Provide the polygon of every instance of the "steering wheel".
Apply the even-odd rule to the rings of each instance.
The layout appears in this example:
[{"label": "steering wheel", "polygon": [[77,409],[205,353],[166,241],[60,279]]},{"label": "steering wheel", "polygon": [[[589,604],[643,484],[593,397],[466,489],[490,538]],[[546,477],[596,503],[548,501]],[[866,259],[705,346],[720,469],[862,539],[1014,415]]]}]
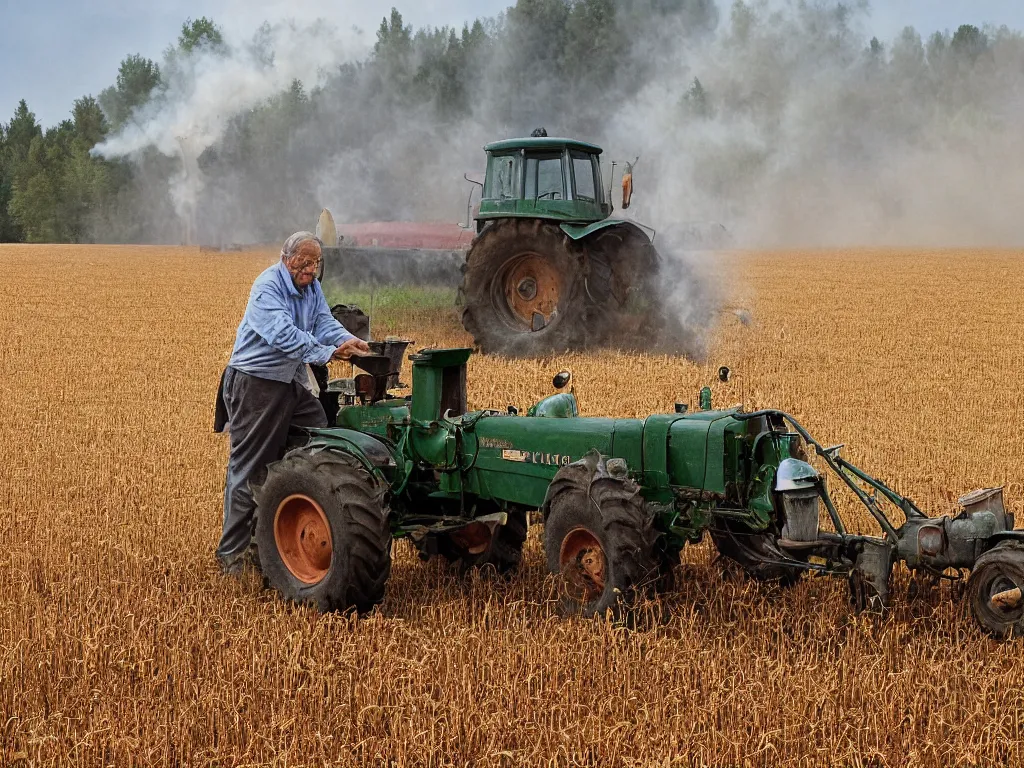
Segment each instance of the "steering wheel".
[{"label": "steering wheel", "polygon": [[537,198],[539,200],[544,198],[550,196],[552,200],[556,200],[561,193],[557,191],[553,190],[551,191],[545,192],[538,195]]}]

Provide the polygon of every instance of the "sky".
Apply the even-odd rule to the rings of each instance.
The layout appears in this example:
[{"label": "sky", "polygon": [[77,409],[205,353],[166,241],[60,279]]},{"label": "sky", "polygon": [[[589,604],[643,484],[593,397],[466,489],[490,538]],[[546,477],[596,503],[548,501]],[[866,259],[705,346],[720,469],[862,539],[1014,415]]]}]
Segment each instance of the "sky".
[{"label": "sky", "polygon": [[[339,29],[354,58],[363,54],[372,43],[381,20],[395,4],[413,26],[462,25],[466,20],[498,14],[514,0],[149,0],[145,3],[135,0],[0,0],[0,121],[7,122],[22,97],[44,126],[51,126],[68,116],[74,99],[96,94],[114,82],[120,60],[133,52],[161,61],[163,50],[175,40],[185,18],[209,16],[230,34],[247,39],[262,21],[292,17],[302,19],[326,18]],[[869,32],[887,42],[905,26],[912,25],[925,36],[936,30],[954,30],[962,23],[1005,25],[1024,30],[1024,3],[1019,0],[874,0]],[[719,0],[719,6],[726,10],[730,0]]]}]

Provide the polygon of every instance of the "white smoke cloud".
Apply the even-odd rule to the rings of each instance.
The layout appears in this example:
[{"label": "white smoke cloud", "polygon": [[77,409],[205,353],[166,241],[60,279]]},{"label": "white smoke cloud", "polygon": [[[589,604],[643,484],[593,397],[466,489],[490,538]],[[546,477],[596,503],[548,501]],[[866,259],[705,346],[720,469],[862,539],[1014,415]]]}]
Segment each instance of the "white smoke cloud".
[{"label": "white smoke cloud", "polygon": [[[171,185],[176,211],[199,208],[201,235],[206,243],[263,240],[307,225],[324,204],[349,221],[384,219],[463,221],[468,190],[461,174],[483,169],[482,145],[492,139],[525,134],[538,125],[604,145],[606,160],[631,160],[639,154],[632,216],[665,235],[724,225],[737,245],[1009,244],[1024,241],[1024,228],[1010,203],[1024,191],[1024,141],[1017,127],[1024,112],[1024,40],[1007,30],[989,30],[989,49],[973,67],[938,49],[914,33],[888,42],[880,55],[868,52],[870,18],[864,2],[756,0],[743,6],[721,6],[718,29],[695,35],[688,14],[629,30],[632,60],[645,63],[638,82],[615,66],[601,89],[599,105],[573,103],[573,87],[550,77],[551,68],[523,77],[524,61],[551,54],[546,42],[515,39],[471,63],[466,109],[440,117],[436,105],[389,94],[367,67],[348,79],[337,76],[338,63],[365,60],[383,7],[360,11],[361,34],[336,15],[335,26],[275,23],[263,49],[274,49],[273,66],[246,39],[242,14],[230,14],[230,53],[184,59],[168,72],[168,89],[98,150],[107,156],[133,155],[148,147],[176,157],[186,136],[193,154],[220,148],[232,120],[301,80],[308,91],[323,83],[312,114],[294,128],[286,140],[216,166],[216,178],[202,180],[185,165]],[[687,102],[695,77],[706,89],[706,105]],[[300,0],[300,13],[313,14],[314,0]],[[296,179],[282,180],[282,172],[293,169]],[[445,3],[431,13],[453,12]]]},{"label": "white smoke cloud", "polygon": [[[335,27],[320,20],[303,27],[292,21],[281,21],[262,26],[250,40],[233,38],[228,28],[224,47],[197,49],[187,55],[178,51],[169,53],[162,67],[163,85],[152,100],[135,113],[122,130],[95,147],[93,153],[107,158],[132,157],[150,149],[181,159],[181,170],[169,179],[169,193],[179,217],[190,227],[205,186],[197,159],[222,139],[232,120],[290,88],[298,80],[306,89],[321,84],[354,49],[343,44]],[[365,55],[365,51],[355,46],[356,55]]]}]

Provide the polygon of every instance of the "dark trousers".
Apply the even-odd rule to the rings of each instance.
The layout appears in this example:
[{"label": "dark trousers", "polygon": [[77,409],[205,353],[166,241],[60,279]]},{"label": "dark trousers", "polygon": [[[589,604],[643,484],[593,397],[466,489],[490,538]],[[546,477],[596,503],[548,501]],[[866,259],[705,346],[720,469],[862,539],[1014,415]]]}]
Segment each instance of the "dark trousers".
[{"label": "dark trousers", "polygon": [[222,393],[230,437],[230,452],[225,487],[222,537],[216,553],[223,567],[228,567],[248,549],[253,533],[253,514],[256,508],[249,482],[260,479],[267,465],[281,458],[287,446],[289,427],[326,427],[327,422],[323,407],[310,391],[295,381],[287,383],[255,377],[229,367],[225,372],[222,384]]}]

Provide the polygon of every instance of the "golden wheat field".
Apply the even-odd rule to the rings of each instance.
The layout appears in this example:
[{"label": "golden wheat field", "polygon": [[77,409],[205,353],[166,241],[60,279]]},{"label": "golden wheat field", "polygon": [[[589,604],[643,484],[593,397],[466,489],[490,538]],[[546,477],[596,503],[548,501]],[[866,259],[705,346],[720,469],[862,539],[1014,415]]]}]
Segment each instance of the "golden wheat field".
[{"label": "golden wheat field", "polygon": [[[982,635],[951,586],[911,604],[898,577],[893,612],[884,623],[850,614],[844,582],[807,578],[792,590],[723,580],[707,544],[685,551],[674,592],[662,600],[671,618],[635,631],[557,616],[536,530],[532,528],[523,571],[507,582],[420,562],[400,543],[385,604],[367,619],[324,615],[283,604],[254,577],[222,578],[211,555],[219,536],[226,439],[211,432],[215,390],[252,282],[269,257],[172,248],[51,246],[0,247],[0,658],[0,766],[775,766],[988,766],[1024,764],[1024,641],[1000,644]],[[708,362],[606,353],[533,361],[473,358],[469,372],[470,406],[526,405],[549,392],[552,373],[569,366],[584,415],[642,416],[694,397],[722,363],[740,375],[713,388],[717,403],[781,407],[793,413],[825,443],[847,442],[847,454],[937,515],[954,511],[956,497],[978,486],[1005,485],[1008,505],[1024,520],[1023,252],[862,250],[721,256],[719,275],[725,296],[752,309],[757,323],[748,329],[727,316],[717,329]],[[407,311],[382,318],[376,332],[407,334],[421,346],[466,344],[454,311]]]}]

